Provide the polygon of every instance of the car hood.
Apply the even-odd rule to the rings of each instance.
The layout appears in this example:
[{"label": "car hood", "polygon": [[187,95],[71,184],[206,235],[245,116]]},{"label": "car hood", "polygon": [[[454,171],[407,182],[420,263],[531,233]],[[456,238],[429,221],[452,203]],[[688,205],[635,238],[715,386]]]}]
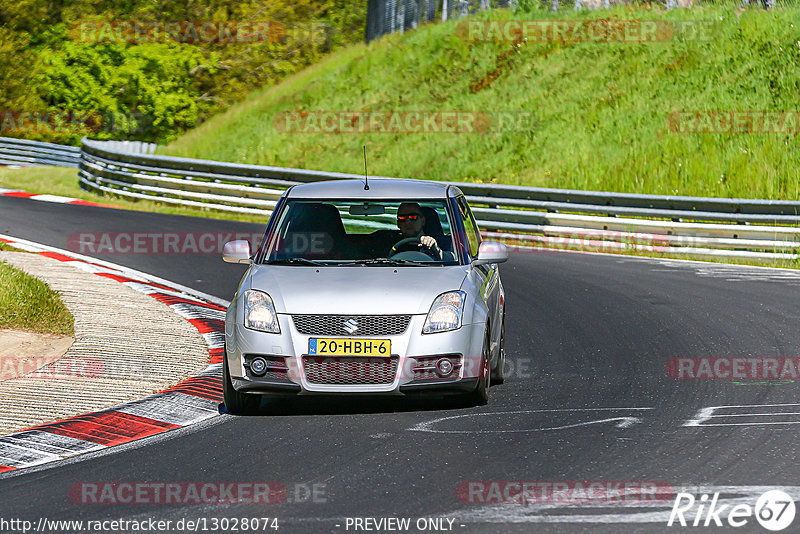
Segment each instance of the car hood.
[{"label": "car hood", "polygon": [[459,289],[468,271],[465,266],[396,267],[384,266],[311,267],[299,266],[274,266],[256,265],[251,272],[249,287],[267,292],[274,302],[277,313],[294,314],[427,314],[434,299],[443,292]]}]

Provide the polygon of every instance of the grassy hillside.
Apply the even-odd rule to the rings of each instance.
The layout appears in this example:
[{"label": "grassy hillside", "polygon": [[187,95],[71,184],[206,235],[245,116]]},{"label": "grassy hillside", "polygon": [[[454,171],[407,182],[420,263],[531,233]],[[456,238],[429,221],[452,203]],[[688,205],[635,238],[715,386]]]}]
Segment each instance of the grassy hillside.
[{"label": "grassy hillside", "polygon": [[[620,7],[609,11],[549,13],[545,11],[512,13],[505,10],[483,13],[477,19],[581,19],[682,21],[714,20],[719,25],[706,41],[678,38],[660,43],[510,42],[468,43],[457,34],[457,21],[432,25],[401,35],[393,35],[369,46],[356,45],[328,56],[324,61],[274,87],[251,94],[245,101],[173,142],[162,151],[174,155],[347,172],[362,172],[361,145],[367,144],[372,174],[444,180],[478,181],[597,190],[732,197],[800,198],[798,134],[675,133],[668,126],[668,116],[675,111],[717,110],[726,111],[800,110],[800,10],[786,9],[772,11],[708,8],[665,12],[657,9]],[[408,133],[280,133],[273,123],[274,114],[289,110],[398,111],[413,110],[521,111],[534,116],[534,126],[525,131],[478,134]]]}]

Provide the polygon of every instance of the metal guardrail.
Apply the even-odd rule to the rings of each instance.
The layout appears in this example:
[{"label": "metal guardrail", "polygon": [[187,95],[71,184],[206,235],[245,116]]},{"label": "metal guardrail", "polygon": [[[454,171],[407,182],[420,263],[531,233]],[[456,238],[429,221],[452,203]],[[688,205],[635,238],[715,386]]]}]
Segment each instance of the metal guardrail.
[{"label": "metal guardrail", "polygon": [[[485,235],[515,245],[521,250],[540,248],[586,249],[604,251],[639,251],[721,258],[739,258],[770,261],[777,259],[796,260],[800,257],[800,201],[704,198],[583,191],[476,183],[454,183],[464,192]],[[268,216],[285,189],[299,183],[340,179],[362,179],[361,175],[232,163],[151,154],[156,145],[84,140],[81,149],[0,137],[0,165],[9,150],[37,150],[37,159],[26,164],[78,165],[80,186],[87,190],[134,199],[146,199],[175,205]],[[4,145],[18,147],[5,150]]]},{"label": "metal guardrail", "polygon": [[[14,138],[0,137],[0,165],[12,165],[25,166],[46,165],[78,167],[81,159],[81,148],[65,145]],[[156,150],[157,144],[134,141],[103,141],[103,146],[117,152],[139,154],[151,154]]]},{"label": "metal guardrail", "polygon": [[21,166],[46,165],[66,166],[77,167],[80,161],[80,148],[70,146],[12,138],[0,137],[0,165],[17,165]]},{"label": "metal guardrail", "polygon": [[[477,183],[454,183],[466,194],[481,227],[487,235],[522,247],[577,248],[614,251],[621,250],[656,251],[670,254],[762,260],[797,259],[800,246],[800,201],[704,198],[582,191]],[[85,139],[82,148],[79,178],[83,188],[132,198],[157,200],[165,203],[235,212],[268,215],[285,189],[293,184],[334,179],[362,179],[360,175],[231,163],[156,155],[124,154],[101,143]]]}]

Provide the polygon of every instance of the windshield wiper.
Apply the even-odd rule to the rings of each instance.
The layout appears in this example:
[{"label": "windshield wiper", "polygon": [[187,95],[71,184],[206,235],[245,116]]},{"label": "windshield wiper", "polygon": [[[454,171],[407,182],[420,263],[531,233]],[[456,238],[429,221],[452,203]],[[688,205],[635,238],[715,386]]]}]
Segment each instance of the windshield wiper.
[{"label": "windshield wiper", "polygon": [[284,259],[272,260],[264,262],[264,264],[277,265],[295,265],[297,264],[315,266],[324,266],[328,264],[319,261],[302,258],[290,258],[288,259]]},{"label": "windshield wiper", "polygon": [[373,259],[354,260],[347,262],[347,264],[358,265],[387,265],[420,266],[425,265],[432,262],[422,262],[402,259],[380,258],[371,258]]}]

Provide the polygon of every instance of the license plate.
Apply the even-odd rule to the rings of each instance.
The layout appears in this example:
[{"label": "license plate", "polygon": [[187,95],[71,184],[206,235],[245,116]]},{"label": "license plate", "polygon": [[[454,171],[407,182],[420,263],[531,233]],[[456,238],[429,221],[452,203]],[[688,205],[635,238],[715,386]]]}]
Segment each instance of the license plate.
[{"label": "license plate", "polygon": [[339,356],[388,356],[391,354],[390,345],[390,340],[331,338],[310,338],[309,345],[308,355]]}]

